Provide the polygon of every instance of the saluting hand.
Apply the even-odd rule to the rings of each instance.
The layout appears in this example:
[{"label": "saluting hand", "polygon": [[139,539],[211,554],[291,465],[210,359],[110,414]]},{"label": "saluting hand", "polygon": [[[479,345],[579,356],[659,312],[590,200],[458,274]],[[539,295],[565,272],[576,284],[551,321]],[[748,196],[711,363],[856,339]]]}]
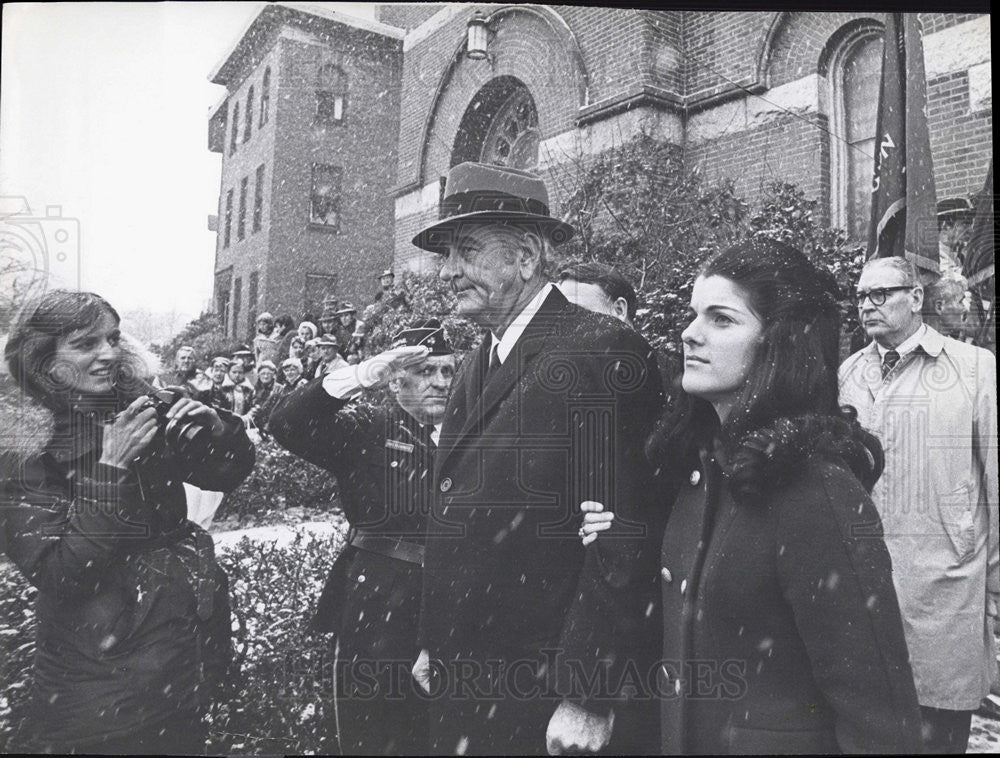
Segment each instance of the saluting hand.
[{"label": "saluting hand", "polygon": [[364,387],[368,388],[386,383],[395,370],[422,362],[430,354],[430,349],[425,346],[405,346],[386,350],[360,363],[357,368],[359,383]]}]

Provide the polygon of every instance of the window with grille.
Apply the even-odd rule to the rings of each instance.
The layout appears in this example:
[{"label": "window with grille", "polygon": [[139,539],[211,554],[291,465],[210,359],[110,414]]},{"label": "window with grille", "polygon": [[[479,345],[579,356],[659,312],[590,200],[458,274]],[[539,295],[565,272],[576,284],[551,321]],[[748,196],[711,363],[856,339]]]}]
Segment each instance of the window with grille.
[{"label": "window with grille", "polygon": [[870,23],[859,27],[846,37],[832,57],[829,78],[832,90],[831,148],[831,219],[834,226],[844,228],[854,240],[865,240],[871,207],[871,185],[874,166],[875,137],[883,42],[883,31],[880,26]]},{"label": "window with grille", "polygon": [[250,139],[252,131],[253,112],[254,100],[254,88],[252,84],[248,89],[245,119],[245,127],[243,137],[243,142],[246,143]]},{"label": "window with grille", "polygon": [[263,127],[268,122],[269,118],[270,86],[271,70],[268,66],[264,72],[262,84],[259,127]]},{"label": "window with grille", "polygon": [[231,189],[226,192],[223,238],[223,248],[229,248],[231,241],[231,230],[233,210],[233,190]]},{"label": "window with grille", "polygon": [[247,332],[250,334],[256,334],[257,304],[259,294],[258,290],[259,284],[259,273],[256,271],[250,273],[248,285],[248,301],[247,324]]},{"label": "window with grille", "polygon": [[233,112],[231,124],[230,155],[234,154],[236,150],[239,126],[240,105],[238,101],[233,103]]},{"label": "window with grille", "polygon": [[265,166],[263,163],[257,168],[255,180],[254,206],[252,228],[254,232],[260,231],[262,227],[263,193]]},{"label": "window with grille", "polygon": [[333,64],[325,64],[320,67],[318,72],[316,93],[317,99],[316,122],[323,125],[338,125],[343,122],[346,108],[347,86],[347,76],[340,67]]},{"label": "window with grille", "polygon": [[320,226],[334,230],[340,230],[340,213],[342,169],[338,166],[323,164],[312,164],[312,177],[310,201],[310,224]]},{"label": "window with grille", "polygon": [[247,194],[248,190],[248,177],[245,177],[241,180],[237,228],[237,239],[242,240],[245,238],[246,226]]},{"label": "window with grille", "polygon": [[242,281],[241,277],[235,277],[233,288],[232,323],[233,328],[232,337],[239,338],[238,327],[240,316],[242,300]]}]

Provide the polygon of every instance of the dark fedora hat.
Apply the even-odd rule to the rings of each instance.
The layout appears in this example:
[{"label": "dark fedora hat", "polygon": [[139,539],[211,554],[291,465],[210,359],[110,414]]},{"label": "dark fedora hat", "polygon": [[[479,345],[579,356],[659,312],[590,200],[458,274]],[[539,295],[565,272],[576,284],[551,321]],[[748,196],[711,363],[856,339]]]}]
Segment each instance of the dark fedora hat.
[{"label": "dark fedora hat", "polygon": [[574,231],[570,225],[549,215],[548,194],[543,180],[532,172],[500,166],[473,162],[465,162],[451,168],[447,177],[439,221],[421,230],[412,240],[414,245],[434,253],[446,254],[456,231],[463,223],[480,222],[517,222],[546,236],[552,244],[557,245],[569,239]]}]

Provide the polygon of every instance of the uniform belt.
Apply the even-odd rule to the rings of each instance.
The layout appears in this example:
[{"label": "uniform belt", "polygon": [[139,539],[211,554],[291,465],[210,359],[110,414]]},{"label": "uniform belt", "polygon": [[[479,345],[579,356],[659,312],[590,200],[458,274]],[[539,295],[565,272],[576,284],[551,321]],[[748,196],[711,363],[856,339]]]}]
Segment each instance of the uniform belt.
[{"label": "uniform belt", "polygon": [[424,557],[424,545],[404,541],[397,538],[384,536],[361,529],[356,529],[350,539],[349,544],[355,547],[422,566]]}]

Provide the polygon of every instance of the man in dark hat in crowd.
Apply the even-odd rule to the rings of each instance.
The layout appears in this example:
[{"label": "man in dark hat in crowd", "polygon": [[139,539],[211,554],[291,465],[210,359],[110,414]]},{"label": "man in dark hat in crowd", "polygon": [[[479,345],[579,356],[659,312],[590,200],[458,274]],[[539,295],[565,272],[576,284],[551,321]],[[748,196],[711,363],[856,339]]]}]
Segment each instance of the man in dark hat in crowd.
[{"label": "man in dark hat in crowd", "polygon": [[376,293],[373,304],[380,303],[391,308],[409,307],[410,303],[405,289],[395,285],[395,275],[391,269],[387,269],[377,276],[381,289]]},{"label": "man in dark hat in crowd", "polygon": [[340,354],[346,361],[351,353],[357,353],[359,349],[355,342],[354,335],[357,323],[357,310],[351,302],[345,302],[335,313],[338,319],[338,323],[335,327],[333,333],[337,341]]},{"label": "man in dark hat in crowd", "polygon": [[[650,548],[638,516],[650,496],[650,472],[642,448],[661,407],[660,379],[652,349],[638,333],[622,324],[573,305],[541,272],[554,247],[570,237],[574,229],[549,214],[545,184],[533,173],[491,165],[463,162],[449,171],[440,221],[419,232],[413,244],[443,257],[440,274],[456,294],[458,313],[488,330],[480,347],[465,360],[448,405],[435,467],[437,494],[428,527],[420,633],[421,655],[413,675],[430,694],[431,752],[534,754],[595,751],[608,745],[614,720],[605,697],[616,696],[616,667],[629,659],[642,610],[634,608],[637,559]],[[579,544],[580,503],[592,499],[611,506],[631,528],[600,553]],[[614,661],[609,677],[601,674],[608,661]],[[606,681],[603,694],[591,687]]]},{"label": "man in dark hat in crowd", "polygon": [[338,309],[338,302],[336,298],[329,296],[323,300],[323,308],[319,319],[320,333],[318,336],[325,334],[334,335],[339,324]]},{"label": "man in dark hat in crowd", "polygon": [[391,269],[386,269],[376,276],[380,286],[380,290],[376,294],[374,299],[376,302],[381,300],[387,293],[391,293],[394,286],[395,276]]},{"label": "man in dark hat in crowd", "polygon": [[[272,412],[269,429],[280,445],[333,473],[338,479],[344,511],[351,525],[347,547],[338,557],[322,593],[313,623],[315,629],[336,632],[336,704],[340,746],[343,754],[425,754],[428,713],[409,676],[418,652],[416,630],[419,613],[426,520],[432,494],[433,458],[455,366],[453,351],[438,320],[428,319],[398,333],[390,349],[357,365],[338,368],[283,397]],[[387,407],[349,401],[365,389],[387,386],[394,401]]]},{"label": "man in dark hat in crowd", "polygon": [[965,197],[944,198],[937,203],[937,217],[939,236],[939,252],[943,274],[952,269],[961,270],[965,246],[970,238],[972,225],[975,217],[975,209],[971,201]]},{"label": "man in dark hat in crowd", "polygon": [[332,334],[324,334],[316,340],[315,345],[319,352],[319,360],[315,369],[314,377],[320,377],[332,369],[341,367],[347,363],[341,356],[337,339]]}]

